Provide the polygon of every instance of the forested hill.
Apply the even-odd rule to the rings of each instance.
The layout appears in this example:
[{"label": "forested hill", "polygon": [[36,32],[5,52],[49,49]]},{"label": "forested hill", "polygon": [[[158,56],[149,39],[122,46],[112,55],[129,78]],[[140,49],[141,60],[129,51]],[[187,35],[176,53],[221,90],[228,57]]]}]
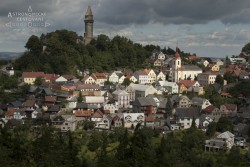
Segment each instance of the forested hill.
[{"label": "forested hill", "polygon": [[[77,43],[78,35],[74,32],[66,30],[57,30],[57,31],[49,33],[45,35],[43,34],[39,37],[32,35],[28,40],[25,46],[28,51],[14,62],[16,70],[39,71],[43,71],[47,73],[52,73],[63,74],[67,73],[74,74],[77,69],[83,70],[84,69],[89,69],[92,71],[96,71],[100,72],[114,70],[118,68],[130,68],[134,70],[140,68],[147,68],[149,64],[148,60],[151,55],[153,50],[160,50],[159,46],[150,45],[144,46],[133,42],[125,37],[116,36],[112,39],[105,35],[101,34],[97,38],[92,40],[90,44],[86,45],[82,43]],[[46,47],[45,51],[42,50],[45,45]],[[174,50],[169,49],[170,51]]]}]

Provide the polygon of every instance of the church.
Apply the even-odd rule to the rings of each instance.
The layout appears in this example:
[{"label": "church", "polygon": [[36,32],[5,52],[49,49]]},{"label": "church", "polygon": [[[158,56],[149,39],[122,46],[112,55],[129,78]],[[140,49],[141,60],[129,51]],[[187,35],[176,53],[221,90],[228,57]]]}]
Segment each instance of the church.
[{"label": "church", "polygon": [[180,54],[179,53],[177,48],[175,53],[173,59],[172,57],[171,68],[170,76],[172,75],[171,79],[172,77],[173,82],[179,82],[179,80],[184,80],[188,79],[193,80],[198,76],[198,74],[202,73],[202,69],[197,66],[193,65],[182,65]]}]

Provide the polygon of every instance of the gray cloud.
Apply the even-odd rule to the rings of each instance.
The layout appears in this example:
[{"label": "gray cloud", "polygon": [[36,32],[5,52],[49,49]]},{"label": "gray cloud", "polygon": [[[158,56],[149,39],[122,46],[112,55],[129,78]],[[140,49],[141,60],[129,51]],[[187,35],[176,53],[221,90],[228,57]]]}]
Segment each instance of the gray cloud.
[{"label": "gray cloud", "polygon": [[155,1],[149,0],[125,0],[121,1],[111,0],[101,0],[99,7],[96,8],[96,20],[106,22],[110,24],[131,24],[135,23],[138,24],[145,24],[151,21],[166,24],[189,24],[206,23],[213,20],[220,20],[225,23],[249,23],[250,19],[247,19],[246,11],[249,12],[250,3],[249,0],[184,0],[159,0]]}]

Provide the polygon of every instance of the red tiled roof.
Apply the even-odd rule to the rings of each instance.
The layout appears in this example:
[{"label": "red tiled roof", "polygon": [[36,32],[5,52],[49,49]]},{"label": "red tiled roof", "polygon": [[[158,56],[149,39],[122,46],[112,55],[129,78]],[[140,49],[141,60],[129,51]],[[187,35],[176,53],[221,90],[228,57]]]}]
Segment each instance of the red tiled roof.
[{"label": "red tiled roof", "polygon": [[93,76],[97,79],[106,79],[108,77],[103,73],[93,73],[92,76]]},{"label": "red tiled roof", "polygon": [[23,72],[22,74],[22,78],[30,78],[43,77],[44,76],[44,72]]},{"label": "red tiled roof", "polygon": [[75,111],[75,116],[78,117],[91,117],[92,113],[92,111],[90,110],[79,110]]},{"label": "red tiled roof", "polygon": [[211,105],[207,107],[203,110],[203,111],[207,113],[211,113],[213,110],[217,108],[218,107],[216,107],[212,105]]},{"label": "red tiled roof", "polygon": [[99,110],[97,110],[92,116],[92,118],[103,118],[103,113]]},{"label": "red tiled roof", "polygon": [[230,93],[223,92],[222,91],[221,96],[232,97]]},{"label": "red tiled roof", "polygon": [[117,115],[115,116],[114,116],[112,120],[115,121],[119,121],[121,118]]},{"label": "red tiled roof", "polygon": [[45,96],[45,101],[48,102],[56,102],[56,98],[58,97],[55,96]]},{"label": "red tiled roof", "polygon": [[236,110],[237,109],[237,105],[235,104],[224,104],[225,107],[229,110]]},{"label": "red tiled roof", "polygon": [[183,84],[184,86],[188,88],[192,86],[197,82],[193,80],[181,80],[180,79],[179,84]]},{"label": "red tiled roof", "polygon": [[36,100],[29,99],[24,102],[24,107],[31,107],[35,105],[35,102]]},{"label": "red tiled roof", "polygon": [[6,116],[13,116],[15,114],[13,113],[17,111],[17,109],[13,108],[12,108],[8,109],[8,111],[6,112]]},{"label": "red tiled roof", "polygon": [[43,77],[47,80],[52,80],[50,81],[55,80],[59,77],[59,75],[53,74],[52,74],[44,74],[44,76]]}]

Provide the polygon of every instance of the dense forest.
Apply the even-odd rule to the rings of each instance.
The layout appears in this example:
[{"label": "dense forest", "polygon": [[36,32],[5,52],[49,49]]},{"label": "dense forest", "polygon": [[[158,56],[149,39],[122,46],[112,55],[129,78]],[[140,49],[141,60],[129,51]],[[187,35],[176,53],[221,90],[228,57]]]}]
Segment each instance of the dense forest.
[{"label": "dense forest", "polygon": [[[39,37],[32,35],[28,40],[25,46],[27,50],[24,55],[15,61],[15,68],[19,70],[39,71],[43,71],[47,73],[55,73],[62,74],[69,73],[73,74],[77,69],[83,70],[84,69],[89,69],[92,71],[96,71],[100,72],[113,70],[120,67],[121,68],[127,67],[132,68],[136,68],[145,67],[147,62],[146,59],[148,59],[154,49],[161,49],[157,46],[152,45],[143,47],[142,45],[134,43],[126,38],[124,37],[116,36],[112,39],[105,35],[100,35],[95,39],[92,40],[90,44],[86,45],[80,42],[77,42],[78,37],[76,33],[71,31],[63,30],[57,30],[57,31],[49,33],[46,35],[43,34]],[[46,46],[46,48],[43,52],[44,46]]]},{"label": "dense forest", "polygon": [[233,148],[229,151],[213,152],[204,152],[204,141],[216,131],[223,131],[232,128],[231,123],[226,120],[221,120],[210,127],[207,134],[193,126],[189,129],[183,131],[173,132],[166,134],[159,133],[159,131],[144,127],[136,126],[134,132],[123,128],[116,128],[111,131],[86,131],[82,129],[78,129],[74,132],[62,133],[58,130],[50,126],[29,126],[29,123],[10,129],[4,128],[0,130],[0,164],[6,167],[12,166],[29,167],[41,166],[46,167],[62,166],[103,167],[150,167],[154,166],[159,167],[184,167],[193,166],[197,167],[240,166],[250,166],[250,152],[237,148]]},{"label": "dense forest", "polygon": [[[129,68],[133,70],[144,68],[150,68],[151,66],[149,59],[154,50],[161,51],[166,54],[171,55],[175,53],[175,50],[168,48],[161,49],[160,46],[150,45],[142,46],[141,44],[135,43],[125,37],[116,36],[111,39],[107,36],[103,34],[97,36],[97,38],[93,39],[90,44],[86,45],[79,41],[79,38],[75,32],[64,30],[57,30],[57,31],[49,33],[45,35],[43,34],[39,37],[32,35],[28,40],[25,46],[27,50],[24,55],[17,59],[14,64],[16,70],[37,71],[43,71],[47,73],[68,74],[75,74],[77,69],[81,70],[88,69],[93,72],[106,72],[123,68]],[[188,56],[191,54],[182,52],[179,50],[182,56]]]}]

